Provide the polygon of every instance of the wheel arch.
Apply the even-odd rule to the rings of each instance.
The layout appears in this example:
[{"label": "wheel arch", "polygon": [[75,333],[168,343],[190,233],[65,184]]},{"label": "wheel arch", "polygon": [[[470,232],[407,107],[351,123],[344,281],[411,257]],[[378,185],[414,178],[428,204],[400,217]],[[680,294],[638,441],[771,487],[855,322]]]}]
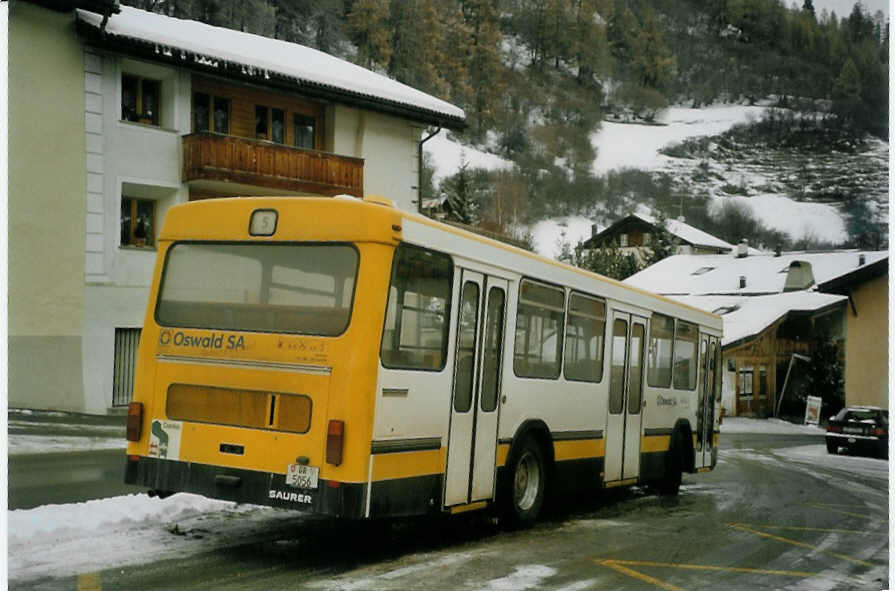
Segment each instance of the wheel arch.
[{"label": "wheel arch", "polygon": [[683,461],[682,467],[685,472],[692,473],[695,471],[695,456],[693,446],[693,432],[689,420],[684,418],[681,418],[676,421],[672,431],[672,441],[674,441],[675,434],[679,432],[679,438],[682,443]]},{"label": "wheel arch", "polygon": [[529,419],[520,424],[515,433],[510,443],[510,448],[507,457],[507,465],[509,465],[513,457],[518,454],[522,444],[528,437],[532,437],[541,447],[544,452],[548,471],[552,472],[555,462],[553,439],[549,429],[544,421],[540,419]]}]

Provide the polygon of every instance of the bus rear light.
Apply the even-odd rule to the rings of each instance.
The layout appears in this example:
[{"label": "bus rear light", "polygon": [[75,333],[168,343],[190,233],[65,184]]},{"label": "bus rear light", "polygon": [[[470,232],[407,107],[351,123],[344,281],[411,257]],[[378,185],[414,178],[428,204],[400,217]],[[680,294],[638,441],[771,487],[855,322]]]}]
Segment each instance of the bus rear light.
[{"label": "bus rear light", "polygon": [[141,458],[141,456],[137,455],[128,455],[128,461],[133,462],[139,462]]},{"label": "bus rear light", "polygon": [[131,402],[129,405],[126,420],[126,439],[129,441],[136,442],[140,441],[143,417],[143,405],[139,402]]},{"label": "bus rear light", "polygon": [[338,420],[330,420],[328,424],[326,447],[326,462],[337,466],[342,463],[344,432],[344,421]]},{"label": "bus rear light", "polygon": [[340,488],[341,484],[342,483],[338,481],[334,481],[330,480],[329,482],[328,480],[328,487],[331,488]]}]

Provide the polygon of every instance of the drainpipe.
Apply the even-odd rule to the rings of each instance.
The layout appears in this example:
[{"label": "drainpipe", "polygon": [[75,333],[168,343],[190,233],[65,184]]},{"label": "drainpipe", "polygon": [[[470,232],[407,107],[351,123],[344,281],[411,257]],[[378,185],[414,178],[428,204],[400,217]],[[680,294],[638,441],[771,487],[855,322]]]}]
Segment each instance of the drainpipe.
[{"label": "drainpipe", "polygon": [[418,213],[422,214],[423,209],[422,206],[422,192],[423,170],[423,144],[431,139],[441,131],[442,127],[438,127],[435,131],[419,142],[418,147],[418,184],[417,188],[418,192]]}]

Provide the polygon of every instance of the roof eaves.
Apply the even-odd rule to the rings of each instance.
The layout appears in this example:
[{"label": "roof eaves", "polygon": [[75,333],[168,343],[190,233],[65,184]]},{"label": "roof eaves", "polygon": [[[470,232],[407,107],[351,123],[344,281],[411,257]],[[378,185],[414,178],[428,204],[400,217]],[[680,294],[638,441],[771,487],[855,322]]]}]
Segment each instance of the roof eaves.
[{"label": "roof eaves", "polygon": [[816,287],[818,291],[829,293],[838,293],[846,296],[852,286],[868,281],[887,274],[888,270],[888,256],[885,257],[870,264],[864,265],[844,274],[819,284]]},{"label": "roof eaves", "polygon": [[215,56],[173,47],[163,47],[156,43],[131,36],[111,34],[82,20],[77,20],[77,28],[90,44],[149,60],[171,64],[218,76],[225,74],[229,77],[301,93],[310,97],[330,100],[357,107],[399,116],[431,125],[435,125],[458,131],[467,127],[465,119],[411,105],[348,90],[268,70],[263,70],[251,65],[225,61]]}]

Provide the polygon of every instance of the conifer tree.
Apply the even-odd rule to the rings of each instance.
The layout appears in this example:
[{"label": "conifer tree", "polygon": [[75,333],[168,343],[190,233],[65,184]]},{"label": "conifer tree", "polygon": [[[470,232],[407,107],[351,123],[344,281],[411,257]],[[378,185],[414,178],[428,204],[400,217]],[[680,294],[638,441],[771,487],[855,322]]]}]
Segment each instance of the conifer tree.
[{"label": "conifer tree", "polygon": [[367,68],[380,67],[387,65],[392,52],[390,28],[387,26],[389,17],[389,0],[356,0],[348,16],[348,25],[351,38],[357,47],[357,57],[358,63]]}]

